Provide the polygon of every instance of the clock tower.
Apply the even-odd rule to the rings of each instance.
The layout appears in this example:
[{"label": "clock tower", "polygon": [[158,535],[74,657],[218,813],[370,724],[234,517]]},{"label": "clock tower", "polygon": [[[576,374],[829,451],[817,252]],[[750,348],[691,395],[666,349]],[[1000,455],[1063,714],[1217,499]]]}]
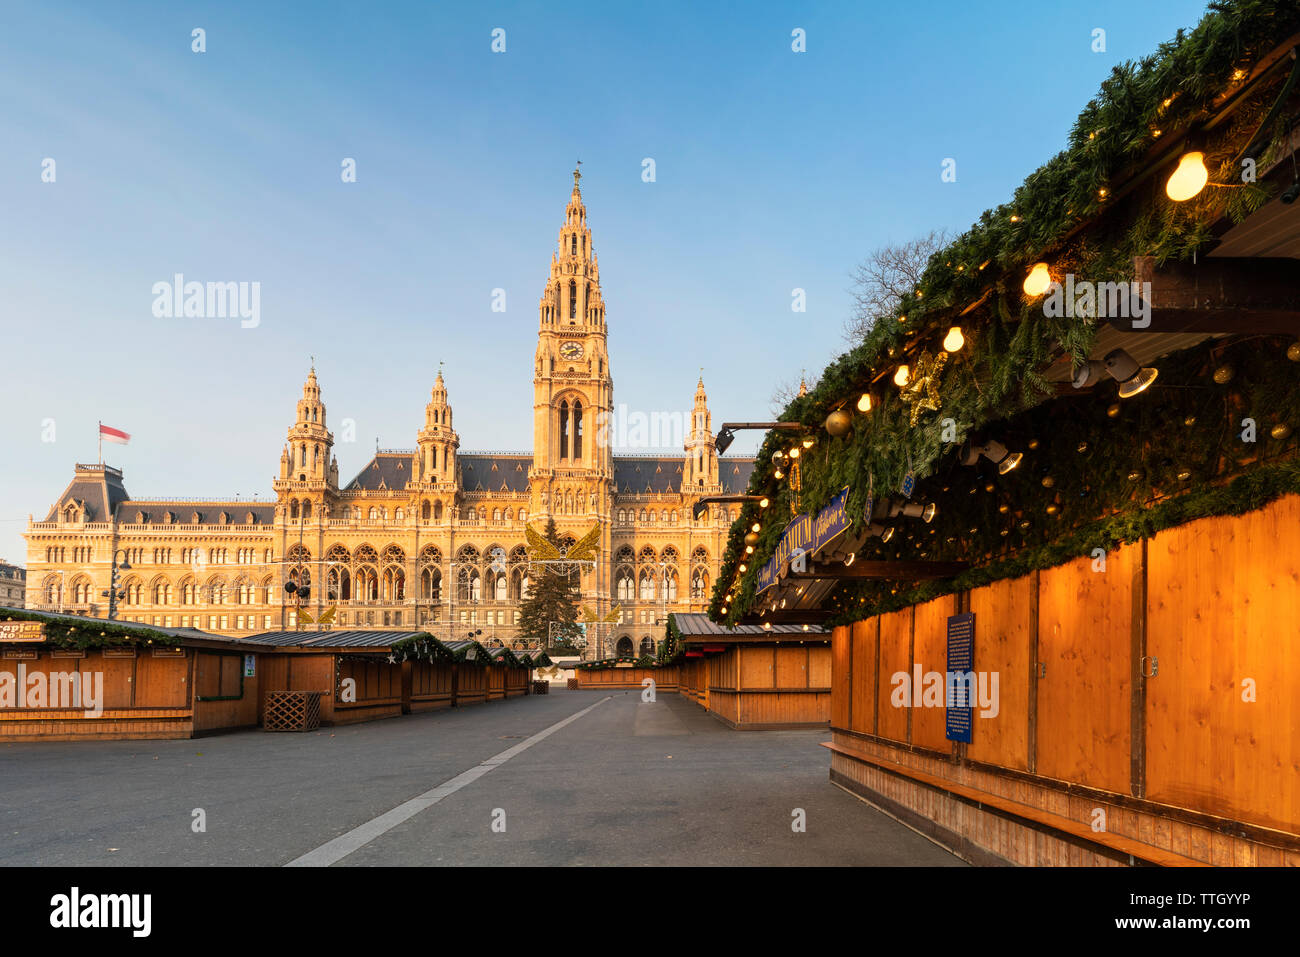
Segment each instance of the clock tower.
[{"label": "clock tower", "polygon": [[598,266],[580,190],[581,172],[575,168],[573,188],[539,307],[539,331],[534,373],[534,459],[530,475],[533,515],[551,515],[562,525],[565,517],[588,529],[597,516],[608,516],[613,471],[612,452],[607,438],[613,388],[609,365],[604,303],[601,296]]}]

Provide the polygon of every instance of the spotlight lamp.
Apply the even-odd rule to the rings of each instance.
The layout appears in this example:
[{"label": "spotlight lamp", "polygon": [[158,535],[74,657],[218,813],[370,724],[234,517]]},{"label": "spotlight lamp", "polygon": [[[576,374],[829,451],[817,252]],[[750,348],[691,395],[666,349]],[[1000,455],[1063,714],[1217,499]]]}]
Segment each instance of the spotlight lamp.
[{"label": "spotlight lamp", "polygon": [[1107,372],[1120,383],[1118,393],[1121,398],[1127,398],[1139,394],[1150,386],[1157,379],[1158,371],[1152,367],[1141,367],[1124,349],[1115,349],[1106,355],[1103,361]]},{"label": "spotlight lamp", "polygon": [[1052,281],[1049,269],[1046,263],[1040,262],[1034,265],[1024,281],[1023,288],[1025,294],[1031,298],[1036,298],[1045,294],[1048,290]]},{"label": "spotlight lamp", "polygon": [[913,518],[921,518],[923,522],[927,524],[931,522],[937,512],[937,506],[933,502],[928,504],[892,502],[890,510],[890,517],[896,517],[900,515]]},{"label": "spotlight lamp", "polygon": [[719,455],[724,454],[734,440],[735,436],[731,430],[724,427],[718,433],[715,443],[716,450]]},{"label": "spotlight lamp", "polygon": [[1166,192],[1170,199],[1176,202],[1182,202],[1191,199],[1200,193],[1208,183],[1208,171],[1204,162],[1204,153],[1197,151],[1191,151],[1184,154],[1180,159],[1177,167],[1166,182]]},{"label": "spotlight lamp", "polygon": [[962,465],[971,466],[976,464],[980,456],[987,458],[997,466],[999,474],[1004,475],[1016,468],[1023,459],[1023,452],[1010,452],[1005,445],[995,440],[990,440],[980,445],[968,441],[963,448],[961,460]]}]

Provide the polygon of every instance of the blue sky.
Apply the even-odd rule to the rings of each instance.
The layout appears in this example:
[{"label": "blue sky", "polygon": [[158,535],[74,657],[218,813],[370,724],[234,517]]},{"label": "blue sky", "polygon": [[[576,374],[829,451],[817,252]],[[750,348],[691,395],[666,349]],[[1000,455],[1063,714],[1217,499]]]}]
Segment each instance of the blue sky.
[{"label": "blue sky", "polygon": [[[441,359],[463,449],[531,449],[531,380],[537,308],[578,157],[607,310],[616,402],[644,412],[687,409],[702,365],[715,421],[766,416],[774,386],[816,374],[843,350],[853,266],[875,247],[942,228],[960,232],[1063,146],[1072,121],[1116,62],[1145,55],[1204,14],[1203,0],[1146,2],[672,3],[265,4],[261,3],[8,3],[0,8],[0,331],[5,405],[0,420],[0,557],[23,561],[26,514],[42,516],[79,461],[95,461],[97,419],[133,434],[130,447],[108,447],[133,496],[267,496],[312,354],[332,423],[355,419],[357,441],[335,447],[346,482],[379,445],[411,448]],[[234,319],[155,318],[151,287],[178,272],[197,280],[261,282],[261,325],[246,330]],[[357,183],[340,182],[342,158],[356,158]],[[806,289],[807,313],[791,313],[793,288]],[[205,29],[207,53],[191,52],[192,28]],[[957,182],[940,182],[944,158],[957,160]],[[506,289],[506,313],[491,312],[492,289]],[[491,30],[506,30],[506,53],[491,52]],[[790,50],[794,28],[806,30],[807,53]],[[56,182],[41,182],[42,159],[56,160]],[[1106,53],[1090,49],[1096,27],[1106,30]],[[656,182],[641,181],[645,157],[656,161]],[[42,441],[43,422],[53,419],[56,441]]]}]

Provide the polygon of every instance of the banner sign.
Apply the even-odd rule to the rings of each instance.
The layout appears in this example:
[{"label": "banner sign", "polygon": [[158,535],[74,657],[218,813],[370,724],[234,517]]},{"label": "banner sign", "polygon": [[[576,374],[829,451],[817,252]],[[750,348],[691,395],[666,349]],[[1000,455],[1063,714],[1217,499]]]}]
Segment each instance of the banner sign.
[{"label": "banner sign", "polygon": [[973,656],[975,617],[972,612],[948,617],[947,622],[946,717],[946,739],[971,743],[973,710],[976,698],[976,675],[973,669]]},{"label": "banner sign", "polygon": [[45,623],[37,621],[7,621],[0,623],[0,642],[30,642],[37,643],[46,641]]},{"label": "banner sign", "polygon": [[804,514],[797,517],[791,521],[783,532],[772,557],[758,572],[756,593],[760,593],[775,584],[792,556],[801,553],[805,559],[809,559],[850,527],[852,523],[845,509],[849,489],[846,485],[817,516]]}]

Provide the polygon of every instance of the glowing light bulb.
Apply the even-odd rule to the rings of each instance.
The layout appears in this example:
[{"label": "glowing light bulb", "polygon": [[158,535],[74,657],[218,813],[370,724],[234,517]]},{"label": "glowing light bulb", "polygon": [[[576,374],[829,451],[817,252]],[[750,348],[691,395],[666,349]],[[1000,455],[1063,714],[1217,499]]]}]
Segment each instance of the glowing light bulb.
[{"label": "glowing light bulb", "polygon": [[872,405],[871,395],[868,393],[863,393],[860,397],[857,403],[857,407],[860,412],[866,413],[871,411]]},{"label": "glowing light bulb", "polygon": [[1208,182],[1208,171],[1204,163],[1204,155],[1200,152],[1190,152],[1182,155],[1178,166],[1167,182],[1166,192],[1170,199],[1180,203],[1198,195]]},{"label": "glowing light bulb", "polygon": [[945,352],[954,353],[963,348],[964,344],[964,337],[960,326],[953,326],[948,332],[943,342],[943,348]]},{"label": "glowing light bulb", "polygon": [[901,387],[906,386],[910,377],[910,371],[908,365],[904,364],[899,366],[893,380],[895,384]]},{"label": "glowing light bulb", "polygon": [[1023,283],[1024,293],[1032,298],[1040,296],[1046,293],[1052,281],[1049,269],[1046,263],[1039,262],[1034,265]]}]

